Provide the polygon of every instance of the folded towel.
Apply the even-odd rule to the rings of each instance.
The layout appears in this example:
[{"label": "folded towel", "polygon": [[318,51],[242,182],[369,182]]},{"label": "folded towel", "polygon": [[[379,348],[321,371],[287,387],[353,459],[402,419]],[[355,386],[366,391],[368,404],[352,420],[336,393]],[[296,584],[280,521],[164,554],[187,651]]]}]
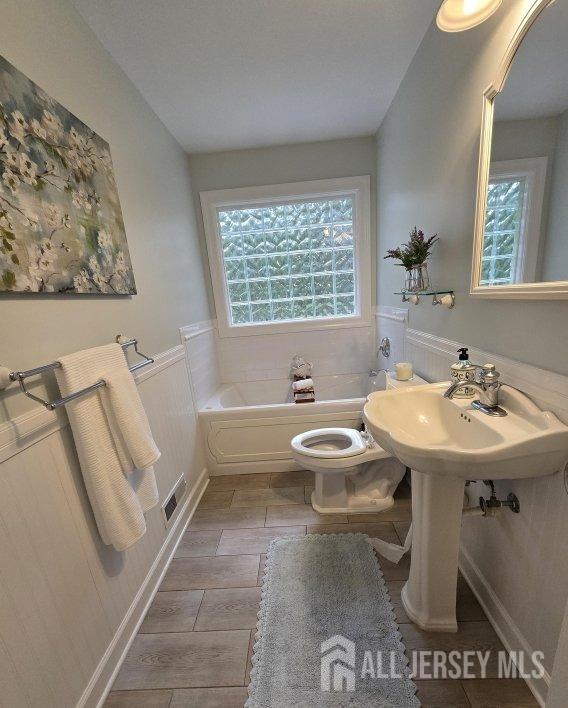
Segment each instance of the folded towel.
[{"label": "folded towel", "polygon": [[101,396],[111,431],[124,472],[128,474],[137,469],[142,470],[149,468],[159,459],[160,453],[153,439],[148,420],[139,395],[137,386],[131,373],[126,365],[120,369],[116,368],[102,376],[107,385],[101,390]]},{"label": "folded towel", "polygon": [[[122,469],[132,455],[124,440],[120,452],[111,431],[111,425],[118,426],[118,422],[109,423],[100,393],[102,388],[69,402],[66,407],[72,430],[85,484],[100,535],[105,544],[111,544],[120,552],[132,545],[144,535],[146,528],[144,513],[158,503],[159,498],[153,468],[138,470],[127,476]],[[120,344],[111,344],[71,354],[60,359],[61,368],[55,371],[61,394],[64,396],[91,385],[110,373],[129,369]]]},{"label": "folded towel", "polygon": [[293,382],[293,391],[303,391],[309,389],[314,389],[314,383],[312,378],[308,378],[300,380]]}]

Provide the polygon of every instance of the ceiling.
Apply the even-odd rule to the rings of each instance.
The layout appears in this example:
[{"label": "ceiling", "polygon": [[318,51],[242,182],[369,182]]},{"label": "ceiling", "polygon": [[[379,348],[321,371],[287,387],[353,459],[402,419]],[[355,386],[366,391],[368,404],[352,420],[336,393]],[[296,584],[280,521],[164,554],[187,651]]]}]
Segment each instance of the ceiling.
[{"label": "ceiling", "polygon": [[439,5],[441,0],[262,0],[72,0],[100,40],[181,145],[189,152],[202,152],[360,136],[376,132]]}]

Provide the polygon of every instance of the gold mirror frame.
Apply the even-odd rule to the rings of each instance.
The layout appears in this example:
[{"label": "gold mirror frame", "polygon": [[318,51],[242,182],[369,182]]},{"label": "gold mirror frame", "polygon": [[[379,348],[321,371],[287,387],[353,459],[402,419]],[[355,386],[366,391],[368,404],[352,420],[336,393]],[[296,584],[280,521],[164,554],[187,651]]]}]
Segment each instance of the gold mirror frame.
[{"label": "gold mirror frame", "polygon": [[553,0],[537,0],[523,19],[514,35],[498,68],[495,79],[484,93],[483,100],[477,192],[472,269],[470,294],[475,297],[491,299],[568,299],[568,281],[554,281],[493,286],[489,285],[479,285],[481,273],[481,261],[485,232],[485,220],[493,135],[494,101],[496,97],[503,89],[514,60],[516,53],[529,30],[540,14]]}]

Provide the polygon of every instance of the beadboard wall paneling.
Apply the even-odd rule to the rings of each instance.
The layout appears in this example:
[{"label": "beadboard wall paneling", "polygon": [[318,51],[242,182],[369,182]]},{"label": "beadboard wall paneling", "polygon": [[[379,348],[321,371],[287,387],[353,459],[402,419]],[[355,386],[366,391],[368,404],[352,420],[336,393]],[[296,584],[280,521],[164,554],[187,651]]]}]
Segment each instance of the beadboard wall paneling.
[{"label": "beadboard wall paneling", "polygon": [[[565,540],[568,536],[568,497],[561,472],[545,478],[497,481],[495,486],[499,498],[505,498],[509,492],[514,492],[520,500],[521,512],[517,515],[506,512],[493,519],[474,517],[464,519],[462,530],[462,555],[460,564],[504,642],[512,650],[543,651],[545,655],[544,666],[550,675],[568,596],[568,559]],[[501,374],[503,382],[522,390],[542,409],[551,411],[568,424],[568,377],[474,348],[470,348],[471,360],[477,363],[494,362]],[[430,381],[449,380],[449,366],[456,360],[458,348],[466,345],[409,328],[406,338],[406,353],[418,373]],[[548,674],[543,680],[528,682],[543,706],[549,680]],[[469,487],[469,495],[475,505],[480,495],[488,496],[488,489],[481,482]]]},{"label": "beadboard wall paneling", "polygon": [[[96,705],[120,655],[130,639],[132,628],[126,620],[137,615],[137,600],[148,600],[142,591],[151,594],[152,568],[158,573],[160,556],[175,543],[187,521],[165,527],[160,505],[147,513],[147,533],[138,543],[122,554],[101,543],[87,498],[71,432],[64,413],[55,414],[39,408],[0,426],[0,583],[3,591],[0,606],[0,672],[1,702],[13,708],[24,706],[64,708],[78,705]],[[206,485],[205,463],[197,428],[198,423],[183,349],[181,345],[155,357],[155,363],[136,373],[140,393],[162,456],[155,466],[161,503],[165,500],[182,474],[188,480],[188,497]]]}]

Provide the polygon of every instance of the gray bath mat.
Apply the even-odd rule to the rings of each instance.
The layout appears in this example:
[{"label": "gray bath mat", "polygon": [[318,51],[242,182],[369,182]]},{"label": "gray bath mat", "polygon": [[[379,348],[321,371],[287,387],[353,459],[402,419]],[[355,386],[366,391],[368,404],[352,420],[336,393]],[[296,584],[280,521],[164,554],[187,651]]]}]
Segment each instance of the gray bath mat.
[{"label": "gray bath mat", "polygon": [[408,664],[384,581],[366,534],[329,534],[277,539],[269,547],[257,630],[247,708],[301,708],[336,707],[419,706],[415,686],[409,677]]}]

